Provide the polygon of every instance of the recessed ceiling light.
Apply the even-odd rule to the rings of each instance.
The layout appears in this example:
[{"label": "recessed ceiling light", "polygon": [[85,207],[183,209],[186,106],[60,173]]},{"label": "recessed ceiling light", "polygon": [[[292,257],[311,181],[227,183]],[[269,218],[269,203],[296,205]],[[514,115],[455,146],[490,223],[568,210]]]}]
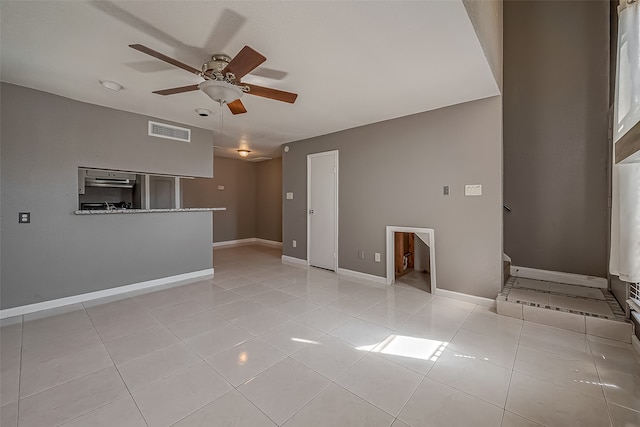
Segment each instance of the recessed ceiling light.
[{"label": "recessed ceiling light", "polygon": [[250,151],[251,150],[243,149],[240,149],[236,150],[241,157],[247,157],[249,155]]},{"label": "recessed ceiling light", "polygon": [[113,91],[116,92],[120,91],[123,87],[119,83],[111,81],[103,80],[99,80],[100,84],[105,88]]}]

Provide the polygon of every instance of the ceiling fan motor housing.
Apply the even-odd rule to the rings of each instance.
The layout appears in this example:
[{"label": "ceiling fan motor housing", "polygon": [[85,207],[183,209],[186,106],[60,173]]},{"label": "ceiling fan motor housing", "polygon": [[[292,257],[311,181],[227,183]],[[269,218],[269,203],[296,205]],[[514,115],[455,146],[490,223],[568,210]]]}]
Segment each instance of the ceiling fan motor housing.
[{"label": "ceiling fan motor housing", "polygon": [[211,57],[211,61],[207,62],[202,65],[202,73],[217,80],[224,80],[226,76],[222,74],[223,71],[231,61],[231,59],[228,55],[222,54],[216,54]]}]

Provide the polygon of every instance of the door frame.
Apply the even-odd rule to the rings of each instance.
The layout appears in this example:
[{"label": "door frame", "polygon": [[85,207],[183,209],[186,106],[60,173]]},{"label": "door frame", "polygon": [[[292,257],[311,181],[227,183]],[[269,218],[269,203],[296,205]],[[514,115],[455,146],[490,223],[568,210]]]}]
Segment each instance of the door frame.
[{"label": "door frame", "polygon": [[307,155],[307,202],[306,206],[307,226],[307,265],[311,265],[310,260],[310,247],[311,243],[310,234],[310,216],[309,212],[311,208],[310,204],[311,194],[311,160],[316,157],[331,156],[335,156],[335,225],[334,266],[334,270],[332,271],[338,272],[338,261],[339,215],[339,150],[332,150],[329,151],[311,154]]}]

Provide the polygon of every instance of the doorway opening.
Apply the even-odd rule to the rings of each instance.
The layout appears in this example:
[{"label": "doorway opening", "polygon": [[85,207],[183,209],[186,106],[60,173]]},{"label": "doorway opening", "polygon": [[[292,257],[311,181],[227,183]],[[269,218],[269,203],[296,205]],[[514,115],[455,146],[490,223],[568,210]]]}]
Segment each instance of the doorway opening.
[{"label": "doorway opening", "polygon": [[436,286],[434,230],[426,228],[391,226],[386,226],[387,282],[388,286],[395,283],[410,286],[414,288],[435,294]]}]

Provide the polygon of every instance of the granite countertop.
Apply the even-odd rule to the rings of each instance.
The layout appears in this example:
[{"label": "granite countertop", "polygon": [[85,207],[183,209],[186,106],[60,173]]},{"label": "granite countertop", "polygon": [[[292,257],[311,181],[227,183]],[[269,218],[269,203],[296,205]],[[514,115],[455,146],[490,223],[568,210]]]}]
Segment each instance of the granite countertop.
[{"label": "granite countertop", "polygon": [[219,207],[217,208],[189,208],[167,209],[125,209],[103,210],[77,210],[73,212],[76,215],[87,215],[110,214],[131,214],[154,213],[162,213],[185,212],[197,212],[220,211],[224,211],[227,209],[224,207]]}]

